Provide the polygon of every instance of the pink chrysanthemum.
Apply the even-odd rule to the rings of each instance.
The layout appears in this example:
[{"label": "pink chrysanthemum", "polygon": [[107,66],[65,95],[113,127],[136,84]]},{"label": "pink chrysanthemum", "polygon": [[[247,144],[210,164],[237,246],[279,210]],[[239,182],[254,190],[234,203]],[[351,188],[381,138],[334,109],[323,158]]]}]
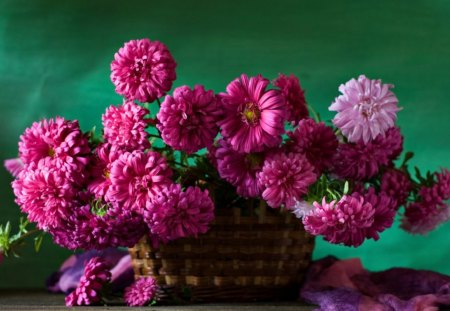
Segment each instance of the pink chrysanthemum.
[{"label": "pink chrysanthemum", "polygon": [[202,85],[196,85],[192,91],[188,86],[177,87],[174,91],[173,96],[166,96],[157,117],[160,123],[157,126],[165,143],[175,149],[184,151],[188,153],[192,153],[211,145],[218,132],[217,122],[220,116],[220,112],[213,91],[206,91]]},{"label": "pink chrysanthemum", "polygon": [[382,192],[376,195],[374,188],[370,187],[364,195],[365,202],[370,203],[375,210],[373,224],[367,229],[366,233],[366,237],[374,239],[376,242],[379,238],[379,233],[392,226],[396,213],[396,201],[384,193]]},{"label": "pink chrysanthemum", "polygon": [[447,204],[442,203],[437,203],[421,201],[412,203],[405,207],[405,212],[402,219],[401,224],[401,228],[408,232],[415,234],[425,234],[433,230],[443,223],[450,219],[450,206]]},{"label": "pink chrysanthemum", "polygon": [[333,170],[340,178],[362,180],[370,178],[377,174],[381,166],[389,165],[401,152],[402,148],[403,140],[398,128],[395,127],[388,130],[385,137],[379,136],[374,140],[366,144],[360,143],[350,143],[340,144],[333,160]]},{"label": "pink chrysanthemum", "polygon": [[110,281],[111,277],[111,273],[107,264],[101,257],[94,257],[89,260],[85,266],[84,275],[81,277],[80,282],[76,289],[66,297],[66,306],[70,307],[75,306],[91,305],[99,302],[101,299],[100,293],[104,285]]},{"label": "pink chrysanthemum", "polygon": [[124,296],[125,301],[128,306],[144,306],[150,303],[154,299],[158,287],[157,283],[155,279],[151,277],[144,277],[137,280],[130,286],[125,289]]},{"label": "pink chrysanthemum", "polygon": [[298,78],[292,74],[289,77],[283,74],[279,74],[279,77],[273,81],[273,85],[279,88],[285,100],[287,107],[287,120],[293,122],[291,123],[296,124],[302,119],[308,117],[308,110],[304,94],[304,92],[301,87]]},{"label": "pink chrysanthemum", "polygon": [[94,154],[92,158],[91,175],[91,180],[88,185],[88,190],[96,196],[96,198],[100,198],[105,197],[111,184],[110,177],[109,178],[113,161],[116,161],[123,152],[124,151],[117,147],[107,143],[102,143],[95,149]]},{"label": "pink chrysanthemum", "polygon": [[[94,249],[101,250],[110,247],[131,247],[137,243],[148,231],[147,226],[143,220],[142,216],[133,211],[121,208],[118,203],[93,202],[93,203],[75,207],[68,217],[65,223],[49,231],[52,236],[55,243],[61,246],[72,250],[79,249],[83,249],[87,250]],[[97,211],[92,205],[96,205]]]},{"label": "pink chrysanthemum", "polygon": [[336,136],[331,128],[326,126],[323,122],[317,123],[311,119],[303,119],[298,124],[297,128],[292,132],[287,132],[290,140],[287,144],[287,149],[292,152],[304,154],[309,161],[314,165],[318,172],[322,172],[330,167],[332,163],[332,159],[338,146],[338,142]]},{"label": "pink chrysanthemum", "polygon": [[207,190],[202,191],[199,187],[189,187],[183,192],[180,184],[172,184],[161,192],[154,200],[148,203],[146,211],[144,213],[144,217],[150,228],[152,233],[156,235],[162,241],[169,241],[184,237],[197,237],[199,234],[207,232],[209,224],[214,220],[214,205]]},{"label": "pink chrysanthemum", "polygon": [[152,199],[164,188],[172,183],[170,179],[172,174],[172,171],[163,156],[156,152],[150,151],[146,153],[142,151],[137,150],[132,152],[126,152],[120,155],[118,159],[112,163],[111,167],[110,176],[111,185],[109,187],[107,195],[109,200],[119,202],[124,208],[139,211],[145,207],[147,202]]},{"label": "pink chrysanthemum", "polygon": [[390,90],[394,86],[389,84],[384,84],[379,80],[371,80],[363,75],[359,75],[358,80],[352,79],[339,87],[339,91],[343,94],[336,98],[329,108],[329,110],[338,112],[333,121],[334,125],[340,129],[350,142],[359,142],[361,139],[365,144],[379,136],[384,136],[386,132],[389,128],[393,127],[396,120],[396,114],[400,109],[398,106],[398,100],[394,93]]},{"label": "pink chrysanthemum", "polygon": [[144,150],[150,147],[150,144],[148,140],[148,134],[146,131],[147,123],[146,115],[148,115],[149,111],[131,101],[127,101],[119,106],[109,106],[102,118],[104,129],[104,138],[106,142],[116,146],[130,151],[135,150]]},{"label": "pink chrysanthemum", "polygon": [[261,195],[262,191],[262,186],[258,180],[257,175],[261,170],[265,157],[265,153],[249,153],[251,154],[240,153],[232,149],[224,140],[220,140],[215,154],[215,158],[217,162],[217,167],[220,177],[224,179],[236,187],[236,193],[244,197],[257,197]]},{"label": "pink chrysanthemum", "polygon": [[437,179],[436,187],[438,188],[438,192],[443,201],[449,200],[450,198],[450,173],[448,169],[444,169],[439,173],[435,173],[435,175]]},{"label": "pink chrysanthemum", "polygon": [[116,92],[130,100],[137,100],[140,102],[151,102],[165,95],[171,89],[173,81],[176,79],[176,64],[171,54],[167,48],[163,43],[146,39],[132,40],[124,44],[114,56],[114,60],[111,64],[111,81],[114,83]]},{"label": "pink chrysanthemum", "polygon": [[28,214],[28,219],[32,222],[36,222],[39,228],[45,229],[57,226],[63,223],[70,214],[70,211],[73,206],[77,189],[75,185],[67,178],[65,173],[54,166],[49,158],[40,160],[37,164],[32,162],[23,169],[16,180],[12,184],[17,203],[20,207],[21,211]]},{"label": "pink chrysanthemum", "polygon": [[406,174],[398,170],[394,169],[390,169],[384,173],[381,179],[381,191],[395,201],[396,208],[397,208],[405,204],[410,192],[412,186],[411,182]]},{"label": "pink chrysanthemum", "polygon": [[334,244],[342,244],[355,247],[361,245],[366,237],[367,229],[373,225],[374,221],[375,210],[371,204],[365,201],[361,195],[354,193],[352,196],[344,195],[338,202],[334,201],[327,203],[324,197],[322,203],[313,202],[315,209],[313,213],[303,218],[303,222],[306,231],[314,235],[323,235],[325,240]]},{"label": "pink chrysanthemum", "polygon": [[277,153],[266,158],[262,170],[258,175],[258,178],[263,187],[262,197],[273,209],[284,205],[288,208],[294,206],[296,201],[299,201],[304,194],[306,194],[309,186],[316,181],[317,176],[314,172],[314,168],[309,162],[304,155],[292,153],[287,154],[283,153]]},{"label": "pink chrysanthemum", "polygon": [[220,125],[222,135],[234,150],[247,153],[254,152],[259,152],[269,147],[276,147],[281,141],[281,136],[284,132],[284,123],[286,119],[286,108],[284,100],[279,91],[273,90],[266,91],[269,81],[261,76],[249,77],[244,74],[227,85],[227,93],[221,93],[219,96],[224,112],[224,117],[217,123]]},{"label": "pink chrysanthemum", "polygon": [[7,170],[13,177],[17,177],[24,167],[24,165],[23,161],[19,158],[14,158],[12,159],[8,159],[4,161],[4,165]]},{"label": "pink chrysanthemum", "polygon": [[83,178],[82,174],[85,167],[89,160],[90,149],[88,145],[88,139],[84,136],[79,127],[78,121],[69,121],[57,116],[55,119],[44,120],[36,122],[21,135],[19,143],[19,155],[24,164],[35,163],[42,159],[50,158],[58,168],[68,173],[69,177],[81,179]]}]

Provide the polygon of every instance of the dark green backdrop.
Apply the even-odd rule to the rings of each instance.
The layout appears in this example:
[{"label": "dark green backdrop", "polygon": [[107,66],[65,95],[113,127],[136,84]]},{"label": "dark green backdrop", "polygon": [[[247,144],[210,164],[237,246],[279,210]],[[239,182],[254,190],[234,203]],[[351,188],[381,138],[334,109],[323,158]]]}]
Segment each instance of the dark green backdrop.
[{"label": "dark green backdrop", "polygon": [[[60,115],[70,119],[79,119],[84,130],[101,125],[100,118],[107,105],[121,102],[109,80],[109,65],[116,50],[127,40],[146,37],[166,42],[178,64],[176,85],[201,83],[217,92],[223,90],[226,84],[241,73],[258,74],[273,78],[279,71],[299,75],[308,100],[325,118],[331,118],[326,108],[338,93],[338,85],[361,73],[395,84],[395,91],[404,109],[398,117],[406,138],[404,147],[415,152],[414,164],[426,169],[436,169],[442,166],[450,167],[450,132],[449,127],[450,103],[450,3],[446,1],[278,1],[182,1],[93,1],[10,1],[0,0],[0,160],[17,156],[17,138],[33,120]],[[365,266],[374,269],[383,269],[395,266],[406,266],[438,270],[450,274],[448,262],[450,225],[447,224],[426,237],[414,237],[394,228],[382,234],[380,242],[369,242],[357,249],[332,246],[318,240],[315,258],[330,254],[345,257],[361,257]],[[45,276],[56,267],[69,252],[52,245],[47,240],[40,254],[35,255],[29,248],[22,259],[8,260],[0,266],[0,287],[31,287],[42,286]],[[18,207],[14,204],[8,173],[0,169],[0,222],[18,218]]]}]

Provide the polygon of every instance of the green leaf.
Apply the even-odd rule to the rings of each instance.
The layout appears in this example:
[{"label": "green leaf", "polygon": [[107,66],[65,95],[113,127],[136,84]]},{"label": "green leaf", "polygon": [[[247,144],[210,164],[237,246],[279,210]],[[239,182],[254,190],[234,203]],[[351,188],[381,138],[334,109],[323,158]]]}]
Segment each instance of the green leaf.
[{"label": "green leaf", "polygon": [[34,248],[36,252],[39,252],[40,248],[41,248],[44,236],[44,234],[42,233],[40,234],[34,238]]},{"label": "green leaf", "polygon": [[344,195],[348,194],[349,190],[349,183],[350,182],[346,181],[345,180],[343,193]]}]

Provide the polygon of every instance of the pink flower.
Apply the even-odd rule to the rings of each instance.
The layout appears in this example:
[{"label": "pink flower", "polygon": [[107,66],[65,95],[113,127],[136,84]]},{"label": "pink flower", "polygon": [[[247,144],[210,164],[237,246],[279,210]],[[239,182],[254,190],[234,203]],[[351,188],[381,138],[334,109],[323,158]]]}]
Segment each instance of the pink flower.
[{"label": "pink flower", "polygon": [[70,307],[75,306],[92,305],[90,304],[98,303],[101,299],[100,293],[104,285],[110,281],[111,277],[111,273],[107,264],[101,257],[94,257],[88,261],[85,267],[84,274],[80,279],[80,283],[74,291],[66,297],[66,306]]},{"label": "pink flower", "polygon": [[321,205],[317,202],[312,203],[315,208],[314,213],[303,218],[303,223],[307,232],[314,235],[323,235],[325,240],[334,244],[342,244],[355,247],[361,245],[366,237],[367,229],[373,225],[374,221],[375,210],[371,204],[365,201],[363,196],[355,192],[352,196],[344,195],[338,202],[334,201],[327,203],[324,196]]},{"label": "pink flower", "polygon": [[435,175],[437,179],[437,186],[439,194],[443,201],[445,201],[450,199],[450,173],[448,169],[442,169],[440,173],[436,173]]},{"label": "pink flower", "polygon": [[291,152],[300,153],[304,154],[310,163],[313,164],[317,171],[321,172],[327,169],[331,166],[333,157],[338,146],[338,142],[336,136],[331,128],[326,126],[323,122],[317,123],[311,119],[301,119],[297,127],[293,132],[287,132],[290,139],[287,144],[287,149]]},{"label": "pink flower", "polygon": [[288,77],[283,74],[279,74],[279,77],[273,81],[273,85],[280,88],[282,94],[285,100],[287,107],[287,120],[292,122],[293,124],[297,124],[300,120],[308,117],[308,110],[306,102],[304,95],[304,92],[301,87],[298,78],[292,74]]},{"label": "pink flower", "polygon": [[160,123],[157,126],[165,143],[175,149],[184,151],[188,153],[193,153],[205,147],[210,147],[218,133],[218,128],[217,123],[220,113],[213,91],[206,91],[202,85],[196,85],[192,91],[187,85],[175,88],[173,96],[166,96],[157,117]]},{"label": "pink flower", "polygon": [[367,229],[366,233],[366,237],[374,239],[376,242],[379,238],[379,233],[383,232],[386,229],[391,227],[394,221],[397,209],[396,201],[384,193],[382,192],[376,195],[374,188],[370,187],[364,195],[365,202],[370,203],[375,210],[373,224]]},{"label": "pink flower", "polygon": [[169,241],[184,237],[196,237],[200,234],[207,232],[209,224],[214,220],[214,205],[207,190],[202,191],[199,187],[189,187],[183,192],[180,184],[173,184],[160,192],[158,196],[152,201],[148,202],[147,208],[144,213],[144,217],[150,228],[152,234],[156,235],[161,241]]},{"label": "pink flower", "polygon": [[333,171],[340,177],[346,179],[351,179],[362,180],[371,178],[377,174],[381,166],[387,166],[401,153],[402,149],[403,139],[398,128],[395,127],[388,130],[385,137],[379,136],[374,140],[366,144],[360,143],[352,143],[340,144],[333,160]]},{"label": "pink flower", "polygon": [[[109,203],[98,201],[91,201],[90,204],[80,205],[72,209],[71,213],[67,215],[67,221],[55,228],[50,229],[49,232],[53,237],[54,243],[66,248],[73,250],[80,249],[90,250],[91,249],[102,250],[109,247],[133,247],[148,231],[147,226],[143,220],[142,216],[134,211],[124,209],[117,203]],[[102,208],[96,211],[94,206]]]},{"label": "pink flower", "polygon": [[382,84],[380,80],[371,80],[363,75],[359,75],[358,80],[352,79],[339,87],[339,91],[343,94],[336,98],[329,108],[329,110],[338,112],[333,121],[334,125],[340,129],[350,142],[358,142],[362,139],[366,144],[380,135],[383,137],[388,129],[394,126],[396,119],[396,114],[400,109],[398,106],[398,100],[394,93],[389,90],[394,86],[387,84]]},{"label": "pink flower", "polygon": [[79,127],[78,121],[69,121],[57,116],[55,119],[44,120],[36,122],[21,135],[19,143],[19,152],[20,158],[25,165],[32,163],[37,163],[39,160],[48,158],[52,160],[58,168],[67,173],[69,178],[82,180],[85,167],[89,160],[90,149],[88,145],[88,141],[81,131]]},{"label": "pink flower", "polygon": [[221,134],[234,150],[247,153],[254,152],[259,152],[269,147],[274,147],[280,144],[281,140],[281,136],[284,132],[284,123],[286,119],[286,109],[284,99],[278,91],[274,90],[270,90],[266,91],[269,81],[260,76],[252,77],[243,74],[227,86],[227,93],[221,93],[219,96],[224,112],[224,117],[218,123],[221,128]]},{"label": "pink flower", "polygon": [[405,204],[410,192],[412,186],[411,182],[406,174],[399,170],[394,169],[390,169],[384,173],[381,179],[381,191],[392,199],[396,201],[396,208],[397,208]]},{"label": "pink flower", "polygon": [[237,188],[236,193],[244,197],[257,197],[261,195],[262,191],[262,186],[258,181],[257,175],[261,170],[265,157],[265,153],[249,153],[251,154],[240,153],[232,149],[224,140],[220,140],[219,145],[215,153],[215,158],[217,162],[217,167],[220,177],[224,179]]},{"label": "pink flower", "polygon": [[141,102],[151,102],[165,95],[171,89],[173,81],[177,78],[175,70],[176,64],[171,54],[167,48],[163,43],[146,39],[140,40],[132,40],[124,44],[114,56],[114,60],[111,64],[111,81],[115,84],[117,94],[123,95],[130,100],[137,100]]},{"label": "pink flower", "polygon": [[91,176],[92,180],[88,183],[88,190],[94,194],[98,198],[102,198],[106,195],[111,184],[110,175],[112,163],[119,158],[120,154],[124,153],[124,151],[113,145],[106,143],[102,143],[95,149],[93,159],[92,157]]},{"label": "pink flower", "polygon": [[107,196],[109,200],[119,202],[124,208],[139,211],[145,207],[147,202],[152,199],[164,188],[173,182],[170,180],[172,172],[164,157],[156,152],[150,151],[146,153],[142,151],[137,150],[132,152],[126,152],[120,155],[118,159],[111,164],[110,178],[111,184],[108,191]]},{"label": "pink flower", "polygon": [[158,287],[157,283],[155,279],[151,277],[141,277],[130,286],[126,288],[124,294],[124,298],[128,306],[144,306],[148,304],[152,301],[156,294]]},{"label": "pink flower", "polygon": [[433,230],[443,223],[450,219],[450,208],[449,204],[420,201],[412,203],[405,207],[405,212],[402,219],[401,224],[401,228],[408,232],[415,234],[425,234]]},{"label": "pink flower", "polygon": [[13,177],[17,177],[24,167],[24,165],[23,161],[19,158],[14,158],[12,159],[7,159],[4,161],[4,165],[7,170]]},{"label": "pink flower", "polygon": [[294,206],[296,201],[299,201],[304,194],[306,194],[309,186],[316,181],[317,176],[314,172],[314,167],[308,161],[304,155],[292,153],[287,154],[283,153],[278,153],[266,158],[262,170],[258,175],[259,181],[263,187],[262,197],[273,209],[284,205],[288,208]]},{"label": "pink flower", "polygon": [[28,214],[28,219],[32,222],[36,222],[39,228],[44,229],[57,226],[62,224],[70,213],[73,206],[77,189],[75,185],[67,178],[65,173],[54,166],[50,159],[41,159],[38,163],[31,163],[23,169],[16,180],[12,184],[17,203],[20,207],[21,211]]},{"label": "pink flower", "polygon": [[103,133],[105,141],[116,146],[130,151],[135,150],[144,150],[150,147],[150,144],[148,140],[148,134],[146,131],[147,123],[146,115],[148,115],[149,111],[131,101],[127,101],[118,107],[114,106],[108,107],[102,118],[104,129],[104,133]]}]

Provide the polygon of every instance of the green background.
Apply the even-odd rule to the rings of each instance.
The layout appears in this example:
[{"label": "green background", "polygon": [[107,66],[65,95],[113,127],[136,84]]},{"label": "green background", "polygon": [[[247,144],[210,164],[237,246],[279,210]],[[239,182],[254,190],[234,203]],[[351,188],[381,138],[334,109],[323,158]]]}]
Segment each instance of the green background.
[{"label": "green background", "polygon": [[[450,2],[446,1],[237,1],[49,1],[2,1],[0,6],[0,160],[16,157],[18,136],[35,120],[58,115],[79,120],[84,131],[101,124],[101,115],[107,106],[121,101],[109,79],[109,66],[115,52],[126,40],[146,37],[166,42],[178,64],[176,85],[200,83],[216,91],[222,91],[227,83],[243,72],[253,75],[259,73],[272,79],[280,72],[293,73],[299,76],[309,102],[326,118],[332,118],[326,109],[338,94],[338,85],[361,73],[396,85],[395,91],[404,109],[399,115],[399,122],[406,137],[405,148],[416,153],[413,163],[424,169],[435,170],[442,166],[450,167],[450,132],[449,127],[450,105]],[[344,258],[361,256],[364,266],[376,270],[399,266],[431,269],[450,274],[448,262],[450,223],[424,237],[409,236],[396,227],[383,233],[379,242],[368,242],[358,249],[332,246],[318,240],[315,258],[330,254]],[[5,261],[0,267],[0,287],[31,287],[42,286],[45,278],[70,252],[53,245],[47,239],[41,252],[35,256],[30,246],[22,259]],[[18,208],[14,203],[10,186],[11,178],[5,170],[0,170],[0,222],[18,218]]]}]

